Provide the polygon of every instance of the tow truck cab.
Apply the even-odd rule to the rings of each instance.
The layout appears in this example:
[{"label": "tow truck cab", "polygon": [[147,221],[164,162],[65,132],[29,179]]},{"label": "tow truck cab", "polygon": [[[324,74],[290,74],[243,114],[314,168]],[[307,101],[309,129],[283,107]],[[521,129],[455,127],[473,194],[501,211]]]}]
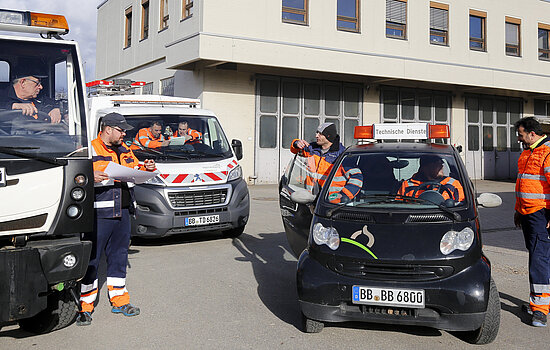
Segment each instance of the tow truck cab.
[{"label": "tow truck cab", "polygon": [[[238,161],[242,158],[242,143],[238,140],[228,142],[222,127],[212,111],[200,108],[200,100],[168,96],[127,94],[132,92],[131,87],[143,85],[127,80],[89,82],[88,86],[93,87],[89,101],[91,121],[90,132],[96,136],[100,130],[102,117],[108,113],[115,112],[122,114],[133,129],[126,132],[124,140],[139,160],[154,159],[159,174],[151,180],[135,187],[137,207],[136,215],[132,222],[132,237],[157,238],[171,235],[210,231],[221,231],[225,237],[236,237],[242,233],[249,217],[249,192]],[[135,142],[138,132],[147,133],[154,122],[161,130],[161,138],[168,143],[162,146],[148,143],[146,137],[142,143]],[[185,130],[187,136],[178,135],[178,129]]]},{"label": "tow truck cab", "polygon": [[[308,172],[307,161],[297,156],[287,169],[280,182],[280,204],[282,217],[289,244],[299,259],[297,269],[297,287],[306,332],[319,332],[326,322],[360,321],[408,325],[419,325],[460,332],[468,342],[489,343],[496,337],[499,325],[500,305],[497,289],[491,277],[490,262],[483,253],[477,205],[496,206],[502,202],[497,195],[484,194],[476,199],[474,189],[456,148],[447,144],[422,142],[376,142],[349,147],[336,162],[319,194],[309,193],[301,183]],[[377,124],[355,127],[356,139],[425,139],[448,137],[448,125],[428,126],[424,124]],[[337,194],[345,194],[346,188],[351,189],[351,195],[339,201]],[[357,191],[348,186],[352,177],[346,174],[353,174]]]},{"label": "tow truck cab", "polygon": [[[24,330],[42,333],[64,327],[73,321],[77,311],[76,296],[73,289],[86,272],[92,243],[80,240],[81,234],[93,230],[93,181],[91,159],[88,150],[89,140],[87,135],[83,77],[78,47],[75,42],[60,40],[60,35],[68,32],[68,26],[63,16],[18,11],[0,10],[0,31],[35,33],[35,36],[0,35],[0,178],[0,302],[0,327],[17,321]],[[39,111],[33,117],[27,116],[13,106],[14,88],[15,83],[39,93],[36,99]],[[62,118],[60,123],[51,123],[49,112],[55,111]]]}]

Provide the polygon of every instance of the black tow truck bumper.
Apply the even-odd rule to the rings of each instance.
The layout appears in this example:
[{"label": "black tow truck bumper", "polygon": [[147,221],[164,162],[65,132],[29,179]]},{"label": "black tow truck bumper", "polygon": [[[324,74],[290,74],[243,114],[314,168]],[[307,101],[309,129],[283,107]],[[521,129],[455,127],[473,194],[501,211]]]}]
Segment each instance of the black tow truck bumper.
[{"label": "black tow truck bumper", "polygon": [[92,247],[92,243],[88,241],[82,241],[77,237],[60,239],[35,241],[28,242],[25,247],[8,247],[0,249],[0,324],[34,316],[47,307],[47,297],[54,285],[59,289],[82,278],[86,272]]}]

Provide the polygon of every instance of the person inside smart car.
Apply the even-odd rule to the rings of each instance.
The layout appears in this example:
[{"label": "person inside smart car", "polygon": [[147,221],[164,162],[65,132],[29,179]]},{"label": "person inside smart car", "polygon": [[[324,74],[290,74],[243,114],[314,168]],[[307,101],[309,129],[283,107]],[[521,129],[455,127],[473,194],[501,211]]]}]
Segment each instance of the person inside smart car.
[{"label": "person inside smart car", "polygon": [[443,170],[443,162],[442,158],[436,155],[424,155],[420,157],[420,166],[417,172],[409,179],[403,181],[397,194],[402,196],[419,197],[423,192],[432,190],[439,192],[443,197],[444,200],[450,199],[456,202],[462,202],[464,199],[464,191],[461,183],[457,180],[449,176],[445,176]]}]

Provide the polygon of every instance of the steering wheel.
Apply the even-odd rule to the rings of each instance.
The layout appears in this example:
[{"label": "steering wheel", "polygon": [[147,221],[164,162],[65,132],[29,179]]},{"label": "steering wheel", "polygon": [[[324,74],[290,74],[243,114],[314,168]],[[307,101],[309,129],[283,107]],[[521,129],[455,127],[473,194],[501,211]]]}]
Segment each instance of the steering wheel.
[{"label": "steering wheel", "polygon": [[8,117],[4,119],[11,119],[11,129],[30,131],[34,134],[68,133],[68,126],[62,123],[52,124],[50,116],[44,112],[40,111],[36,112],[37,120],[22,114],[22,110],[11,110],[1,114]]},{"label": "steering wheel", "polygon": [[417,197],[416,195],[419,191],[423,191],[418,197],[424,199],[431,201],[438,204],[444,202],[445,200],[442,193],[447,192],[452,200],[453,198],[453,193],[441,183],[436,181],[426,181],[415,188],[412,194],[412,197]]}]

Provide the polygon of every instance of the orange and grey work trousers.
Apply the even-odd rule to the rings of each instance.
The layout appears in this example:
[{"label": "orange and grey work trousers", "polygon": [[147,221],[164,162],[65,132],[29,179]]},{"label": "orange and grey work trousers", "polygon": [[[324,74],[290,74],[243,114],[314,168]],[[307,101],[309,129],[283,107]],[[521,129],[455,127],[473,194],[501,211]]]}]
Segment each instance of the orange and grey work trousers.
[{"label": "orange and grey work trousers", "polygon": [[129,303],[129,295],[125,285],[126,273],[126,269],[128,261],[128,251],[130,239],[130,215],[128,209],[122,209],[121,217],[117,218],[95,218],[94,232],[84,235],[84,239],[92,241],[92,250],[87,271],[81,283],[81,295],[80,300],[82,312],[92,312],[94,308],[94,302],[96,301],[98,290],[98,268],[101,258],[103,252],[105,252],[107,263],[107,283],[109,299],[112,305],[118,307],[125,305]]},{"label": "orange and grey work trousers", "polygon": [[530,293],[530,306],[532,311],[540,311],[548,315],[550,302],[550,232],[546,227],[550,217],[550,209],[541,209],[533,213],[521,216],[521,223],[524,235],[526,247],[529,252],[529,271]]}]

